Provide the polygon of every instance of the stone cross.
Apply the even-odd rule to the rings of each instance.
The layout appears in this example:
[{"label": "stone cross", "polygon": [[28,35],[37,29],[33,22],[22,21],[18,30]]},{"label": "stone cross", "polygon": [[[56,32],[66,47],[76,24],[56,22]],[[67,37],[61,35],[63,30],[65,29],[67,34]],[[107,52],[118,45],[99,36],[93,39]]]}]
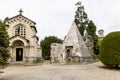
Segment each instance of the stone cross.
[{"label": "stone cross", "polygon": [[23,12],[21,8],[19,11],[21,16]]}]

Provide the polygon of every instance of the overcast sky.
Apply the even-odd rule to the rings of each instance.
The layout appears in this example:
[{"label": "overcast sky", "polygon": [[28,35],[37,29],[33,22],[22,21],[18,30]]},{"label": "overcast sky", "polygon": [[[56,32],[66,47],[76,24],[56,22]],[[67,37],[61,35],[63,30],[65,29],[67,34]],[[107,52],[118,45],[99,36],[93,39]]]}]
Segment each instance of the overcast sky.
[{"label": "overcast sky", "polygon": [[[0,19],[2,19],[2,21],[5,17],[9,17],[10,18],[19,14],[18,12],[21,7],[24,12],[23,11],[23,15],[37,23],[36,26],[38,32],[37,34],[40,40],[43,39],[44,39],[45,36],[48,36],[53,35],[58,37],[59,38],[63,39],[64,37],[67,33],[74,19],[75,12],[77,8],[75,5],[79,0],[1,0],[0,3]],[[93,21],[97,27],[97,30],[102,29],[104,29],[106,34],[112,31],[120,30],[120,0],[81,0],[82,2],[82,6],[83,4],[85,8],[85,12],[88,14],[88,18],[92,20],[94,20]]]}]

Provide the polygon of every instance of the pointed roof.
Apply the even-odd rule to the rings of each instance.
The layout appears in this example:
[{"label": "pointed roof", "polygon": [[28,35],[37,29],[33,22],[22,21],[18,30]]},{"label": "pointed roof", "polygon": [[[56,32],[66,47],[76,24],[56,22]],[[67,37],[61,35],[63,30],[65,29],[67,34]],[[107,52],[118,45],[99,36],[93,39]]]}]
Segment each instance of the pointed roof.
[{"label": "pointed roof", "polygon": [[86,46],[80,33],[76,24],[74,23],[76,22],[73,22],[67,35],[63,43],[64,46],[73,46],[74,48],[78,48],[80,53],[82,53],[80,55],[84,57],[90,56],[90,54]]},{"label": "pointed roof", "polygon": [[21,36],[17,35],[14,36],[8,39],[10,39],[10,40],[14,38],[18,38],[18,37],[28,42],[29,42],[29,40]]},{"label": "pointed roof", "polygon": [[19,12],[19,14],[13,17],[10,18],[6,17],[8,18],[4,21],[6,22],[12,19],[20,17],[24,17],[23,18],[28,20],[36,25],[36,23],[30,19],[24,16],[23,16],[22,12],[23,14],[23,10],[21,9],[17,12]]},{"label": "pointed roof", "polygon": [[[4,21],[6,24],[6,26],[10,27],[8,26],[10,25],[6,23],[9,23],[15,21],[20,21],[20,24],[23,19],[25,23],[26,22],[27,24],[28,21],[34,25],[29,27],[33,27],[35,30],[37,34],[37,30],[35,26],[36,24],[36,23],[30,19],[22,15],[24,14],[22,14],[23,12],[21,8],[18,12],[19,12],[19,14],[10,18],[6,17]],[[22,20],[19,19],[23,18],[22,19]],[[16,19],[17,20],[15,20],[15,19]]]}]

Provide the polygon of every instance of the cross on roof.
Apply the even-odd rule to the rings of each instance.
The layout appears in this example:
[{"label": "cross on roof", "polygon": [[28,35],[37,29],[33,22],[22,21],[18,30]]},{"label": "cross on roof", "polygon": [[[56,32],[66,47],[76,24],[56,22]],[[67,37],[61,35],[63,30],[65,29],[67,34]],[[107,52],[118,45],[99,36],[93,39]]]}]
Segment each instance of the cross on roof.
[{"label": "cross on roof", "polygon": [[21,8],[19,11],[21,16],[23,12]]}]

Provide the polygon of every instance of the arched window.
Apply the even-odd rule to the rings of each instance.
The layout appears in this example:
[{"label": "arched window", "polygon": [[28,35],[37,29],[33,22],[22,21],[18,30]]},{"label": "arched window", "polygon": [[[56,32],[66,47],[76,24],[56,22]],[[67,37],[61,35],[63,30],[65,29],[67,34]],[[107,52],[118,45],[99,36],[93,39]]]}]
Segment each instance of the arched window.
[{"label": "arched window", "polygon": [[13,42],[13,46],[24,46],[24,43],[22,41],[18,40]]},{"label": "arched window", "polygon": [[23,37],[27,36],[26,35],[26,30],[24,25],[20,24],[19,24],[15,26],[15,35],[19,35]]}]

